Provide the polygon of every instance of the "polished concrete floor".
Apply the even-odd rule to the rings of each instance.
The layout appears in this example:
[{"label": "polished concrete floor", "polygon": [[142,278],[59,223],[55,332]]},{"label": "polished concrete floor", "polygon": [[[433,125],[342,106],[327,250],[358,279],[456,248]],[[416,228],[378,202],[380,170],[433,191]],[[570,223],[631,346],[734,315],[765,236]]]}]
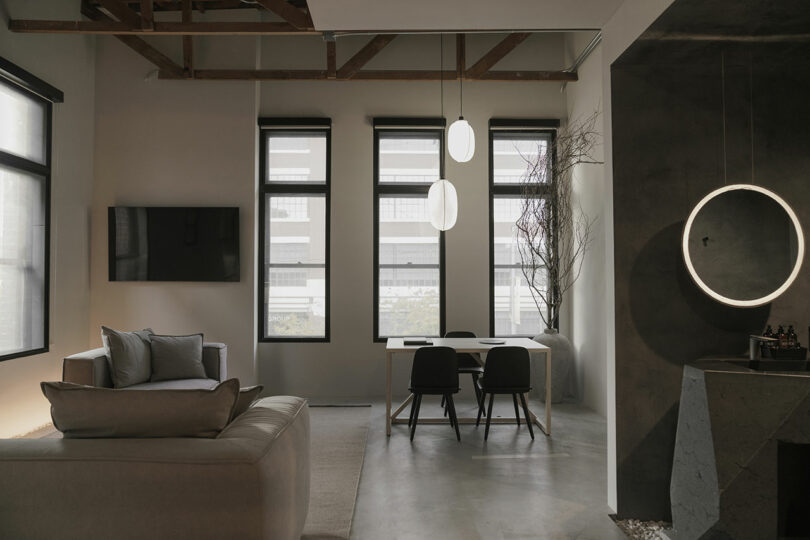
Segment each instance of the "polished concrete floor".
[{"label": "polished concrete floor", "polygon": [[[461,424],[461,443],[457,442],[450,425],[418,425],[414,441],[410,442],[406,425],[393,425],[391,438],[385,436],[384,403],[375,402],[355,512],[351,538],[360,540],[403,539],[469,540],[478,539],[580,539],[606,540],[626,538],[609,517],[606,502],[606,425],[604,419],[580,406],[565,404],[553,406],[552,437],[547,437],[535,426],[536,440],[532,441],[525,425],[492,425],[488,442],[483,441],[484,428]],[[508,396],[502,396],[496,401],[495,416],[514,417],[512,403]],[[439,415],[438,398],[424,397],[421,416]],[[459,416],[475,415],[472,402],[457,407]],[[541,417],[543,406],[532,402],[531,409]]]}]

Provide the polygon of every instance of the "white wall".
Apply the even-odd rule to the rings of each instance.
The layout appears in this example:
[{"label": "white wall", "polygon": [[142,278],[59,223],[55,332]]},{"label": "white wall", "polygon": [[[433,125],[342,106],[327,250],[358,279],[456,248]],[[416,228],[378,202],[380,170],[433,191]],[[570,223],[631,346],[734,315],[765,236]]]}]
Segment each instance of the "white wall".
[{"label": "white wall", "polygon": [[50,421],[49,405],[41,393],[39,383],[44,380],[57,380],[61,378],[61,360],[64,356],[87,348],[87,329],[89,306],[89,207],[93,174],[92,168],[94,97],[94,66],[93,37],[13,34],[7,30],[7,18],[57,18],[70,19],[75,16],[76,5],[58,0],[32,2],[23,0],[0,0],[0,55],[64,92],[64,103],[54,105],[52,159],[50,352],[43,354],[0,362],[0,438],[22,434]]},{"label": "white wall", "polygon": [[[373,214],[372,119],[377,116],[439,116],[439,82],[288,82],[262,83],[260,116],[321,116],[332,117],[331,344],[264,343],[258,346],[257,361],[259,380],[272,392],[284,392],[322,398],[341,396],[371,397],[384,395],[384,344],[373,342]],[[469,329],[483,336],[489,333],[488,122],[492,117],[533,118],[565,118],[565,102],[558,83],[512,83],[472,82],[464,84],[464,114],[476,132],[476,154],[470,162],[461,165],[446,156],[446,176],[457,188],[460,206],[458,224],[446,234],[446,329]],[[368,65],[368,69],[439,69],[439,36],[398,37]],[[563,42],[559,35],[530,37],[495,69],[556,69],[563,66]],[[261,54],[264,67],[281,65],[290,48],[277,46],[278,40],[267,40]],[[502,36],[488,35],[469,39],[467,62],[471,64]],[[445,114],[449,124],[458,116],[458,82],[444,84]],[[338,66],[369,38],[342,38],[338,39]],[[305,68],[323,68],[324,44],[318,39],[299,45],[316,59]],[[410,363],[395,361],[394,389],[397,394],[405,394]],[[445,37],[445,70],[454,67],[454,39]],[[469,380],[462,380],[463,391],[472,396]]]},{"label": "white wall", "polygon": [[615,360],[615,318],[613,204],[612,122],[610,66],[645,29],[671,4],[674,0],[626,0],[603,28],[602,48],[602,90],[604,145],[604,219],[605,227],[604,232],[605,242],[604,249],[605,317],[604,321],[606,374],[608,445],[608,504],[615,511],[617,506],[616,477],[617,464],[616,457]]},{"label": "white wall", "polygon": [[[245,385],[255,382],[255,352],[254,295],[255,287],[256,113],[256,82],[209,82],[165,81],[146,78],[155,67],[112,37],[99,38],[97,49],[95,171],[92,211],[92,286],[89,335],[92,346],[100,346],[100,324],[126,330],[150,327],[157,333],[172,334],[203,333],[206,341],[225,342],[229,347],[229,376],[238,377]],[[194,283],[108,282],[107,207],[114,206],[237,206],[240,210],[240,283]],[[255,62],[255,39],[245,38],[226,50],[236,58]]]},{"label": "white wall", "polygon": [[[606,317],[605,294],[606,284],[604,280],[605,264],[605,248],[604,169],[603,165],[581,164],[573,170],[573,183],[572,204],[583,211],[593,221],[591,242],[585,256],[580,276],[569,293],[570,338],[575,350],[578,395],[584,404],[603,416],[607,416],[606,330],[604,322]],[[603,133],[602,110],[602,47],[598,46],[578,69],[579,81],[566,84],[566,95],[568,119],[569,124],[582,122],[595,113],[601,113],[594,128],[599,134]],[[575,58],[583,50],[593,37],[591,33],[575,34],[569,41],[569,49]],[[596,161],[604,161],[602,140],[600,136],[591,156]]]}]

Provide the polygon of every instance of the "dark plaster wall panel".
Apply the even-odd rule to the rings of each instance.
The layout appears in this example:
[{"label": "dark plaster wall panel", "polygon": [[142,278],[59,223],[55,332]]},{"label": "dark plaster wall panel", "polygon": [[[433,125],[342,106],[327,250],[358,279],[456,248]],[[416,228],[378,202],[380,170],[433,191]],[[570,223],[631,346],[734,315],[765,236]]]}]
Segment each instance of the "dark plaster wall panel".
[{"label": "dark plaster wall panel", "polygon": [[[677,431],[671,491],[674,527],[671,537],[679,540],[744,538],[767,540],[779,536],[780,518],[791,517],[798,509],[795,504],[780,517],[779,502],[778,450],[782,442],[800,447],[810,443],[810,375],[806,372],[776,375],[753,372],[749,370],[726,371],[721,362],[701,363],[685,367]],[[807,486],[797,486],[799,498],[807,492]]]},{"label": "dark plaster wall panel", "polygon": [[[805,44],[647,43],[631,49],[611,67],[612,85],[616,332],[617,487],[619,516],[667,520],[671,518],[669,491],[683,365],[705,356],[745,353],[749,334],[761,332],[768,321],[806,328],[810,322],[810,268],[806,263],[798,279],[785,295],[769,305],[751,309],[730,308],[713,301],[695,286],[685,269],[680,250],[682,227],[692,208],[706,194],[726,183],[750,182],[752,165],[749,113],[753,95],[753,163],[755,182],[778,193],[796,210],[806,237],[810,223],[810,84],[810,45]],[[721,53],[726,57],[726,173],[724,167]]]}]

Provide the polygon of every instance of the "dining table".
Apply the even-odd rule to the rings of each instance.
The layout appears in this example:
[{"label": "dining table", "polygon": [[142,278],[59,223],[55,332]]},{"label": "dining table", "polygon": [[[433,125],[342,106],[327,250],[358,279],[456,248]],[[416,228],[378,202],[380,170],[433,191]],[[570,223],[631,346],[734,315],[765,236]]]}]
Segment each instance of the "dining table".
[{"label": "dining table", "polygon": [[[544,354],[545,364],[545,411],[543,421],[529,409],[530,418],[548,437],[551,432],[551,348],[526,337],[500,338],[472,337],[458,338],[427,338],[428,343],[417,343],[409,338],[397,337],[388,337],[386,344],[386,435],[391,436],[391,424],[408,424],[408,419],[398,417],[412,401],[414,396],[410,394],[392,413],[392,369],[395,356],[409,358],[418,348],[426,346],[444,346],[453,348],[458,353],[477,353],[483,366],[486,362],[486,353],[494,347],[507,346],[524,347],[530,354],[539,353]],[[428,424],[437,423],[446,423],[450,420],[445,417],[428,417],[423,419],[420,415],[419,422]],[[491,418],[491,423],[517,423],[516,418]],[[458,417],[459,424],[476,423],[477,419],[473,417]]]}]

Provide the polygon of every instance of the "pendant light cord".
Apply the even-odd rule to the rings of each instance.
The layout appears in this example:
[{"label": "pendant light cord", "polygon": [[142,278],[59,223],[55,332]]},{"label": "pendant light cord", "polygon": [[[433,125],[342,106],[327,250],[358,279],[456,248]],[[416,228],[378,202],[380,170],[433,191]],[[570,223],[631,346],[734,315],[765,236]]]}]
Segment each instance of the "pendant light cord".
[{"label": "pendant light cord", "polygon": [[722,117],[723,148],[723,163],[724,185],[727,185],[727,166],[726,143],[726,118],[725,95],[725,59],[724,50],[721,53],[721,95]]},{"label": "pendant light cord", "polygon": [[443,106],[443,81],[444,77],[443,73],[443,34],[440,33],[440,104],[441,118],[444,119]]},{"label": "pendant light cord", "polygon": [[755,184],[755,176],[754,169],[755,171],[754,144],[754,126],[753,103],[753,85],[752,62],[752,54],[749,49],[749,113],[750,135],[751,166],[751,181],[752,185]]},{"label": "pendant light cord", "polygon": [[459,79],[460,99],[460,118],[463,118],[463,85],[462,81],[463,77],[463,73],[462,75],[459,75]]}]

